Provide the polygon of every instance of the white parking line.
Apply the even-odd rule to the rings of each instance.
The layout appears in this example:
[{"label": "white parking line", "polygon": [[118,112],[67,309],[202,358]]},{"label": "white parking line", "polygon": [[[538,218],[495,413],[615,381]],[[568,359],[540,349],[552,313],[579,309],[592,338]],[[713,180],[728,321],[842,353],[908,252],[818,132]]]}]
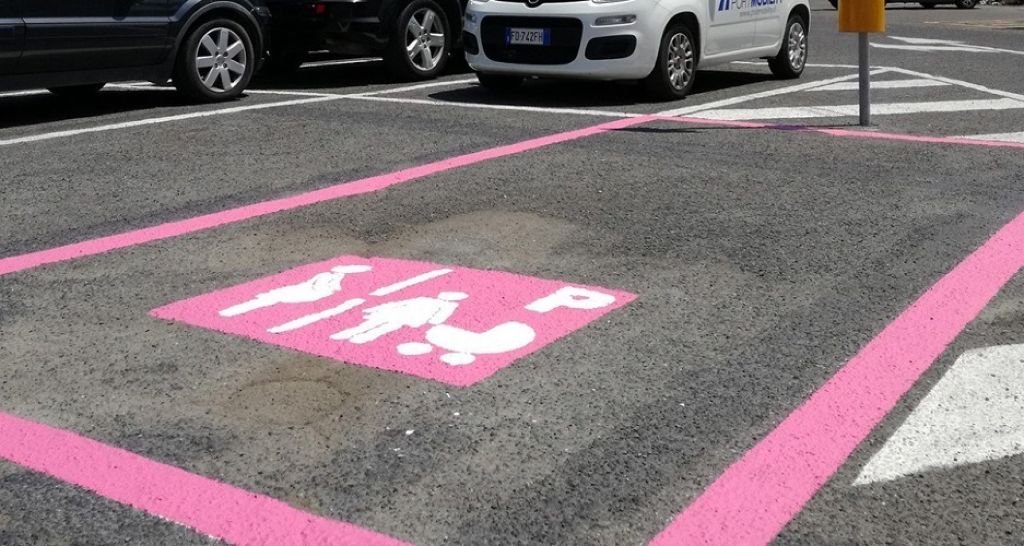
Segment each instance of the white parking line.
[{"label": "white parking line", "polygon": [[302,68],[310,68],[336,66],[373,63],[383,60],[379,58],[360,58],[358,59],[328,60],[322,61],[306,62],[301,65]]},{"label": "white parking line", "polygon": [[1024,131],[1020,132],[987,134],[961,136],[952,138],[960,138],[974,140],[996,141],[1003,142],[1011,142],[1024,143]]},{"label": "white parking line", "polygon": [[[426,88],[455,85],[476,81],[475,78],[464,79],[405,86],[366,93],[340,94],[270,90],[247,90],[246,93],[257,95],[265,94],[274,95],[299,96],[305,98],[270,103],[239,106],[200,112],[194,112],[76,129],[51,132],[22,137],[0,140],[0,147],[18,144],[36,142],[91,133],[124,129],[191,119],[273,108],[299,105],[336,100],[347,98],[362,99],[376,98],[375,94],[398,93]],[[147,84],[128,83],[107,85],[111,90],[174,89],[166,86],[155,86]],[[47,91],[32,90],[34,91],[17,92],[14,96],[43,93]]]},{"label": "white parking line", "polygon": [[263,95],[272,95],[293,96],[314,97],[337,98],[345,98],[351,96],[349,95],[334,93],[308,92],[283,90],[265,89],[247,89],[244,94]]},{"label": "white parking line", "polygon": [[348,96],[353,98],[389,94],[401,93],[423,89],[456,85],[478,81],[476,77],[463,79],[442,81],[420,84],[369,92],[350,95]]},{"label": "white parking line", "polygon": [[[0,93],[0,98],[27,96],[44,95],[51,94],[51,92],[45,89],[32,89],[28,90]],[[152,85],[147,82],[127,82],[119,84],[107,84],[103,89],[106,91],[115,90],[136,89],[141,86],[148,85]]]},{"label": "white parking line", "polygon": [[340,97],[315,97],[263,104],[258,104],[225,108],[221,109],[145,119],[113,124],[69,130],[52,132],[11,139],[0,140],[0,146],[7,146],[15,144],[34,142],[91,133],[108,131],[177,121],[198,118],[237,113],[241,112],[297,105],[336,100]]},{"label": "white parking line", "polygon": [[458,85],[477,81],[475,77],[462,79],[441,81],[390,88],[374,91],[351,93],[312,92],[272,89],[246,89],[245,94],[264,95],[274,95],[333,98],[362,98],[390,94],[396,94],[431,88]]},{"label": "white parking line", "polygon": [[[725,109],[703,111],[692,115],[704,119],[742,121],[849,117],[858,115],[859,104],[848,105],[757,108],[749,109]],[[950,112],[960,112],[986,110],[1024,109],[1024,102],[1003,98],[1001,99],[940,101],[923,102],[877,103],[871,106],[873,115],[897,115],[919,113]]]},{"label": "white parking line", "polygon": [[619,111],[611,111],[595,109],[555,108],[497,104],[486,104],[466,102],[454,102],[425,99],[390,97],[363,95],[352,95],[344,97],[350,99],[410,104],[464,108],[533,112],[555,114],[565,114],[625,118],[646,116],[647,114],[632,113]]},{"label": "white parking line", "polygon": [[41,88],[36,90],[28,90],[24,91],[10,92],[0,93],[0,98],[11,97],[27,96],[47,94],[50,92]]},{"label": "white parking line", "polygon": [[[873,81],[869,84],[872,90],[883,89],[916,88],[925,87],[951,86],[952,84],[931,79],[903,79],[901,80],[891,80]],[[807,90],[812,92],[823,91],[854,91],[859,89],[859,82],[848,81],[831,84]]]},{"label": "white parking line", "polygon": [[[475,82],[475,77],[410,85],[351,94],[264,89],[249,89],[247,94],[293,96],[302,98],[272,103],[241,106],[203,112],[197,112],[63,131],[59,131],[0,141],[0,146],[41,141],[57,138],[247,111],[346,99],[464,108],[623,118],[632,118],[649,114],[597,109],[545,107],[446,101],[416,98],[380,96],[439,87],[453,86]],[[678,116],[693,115],[710,119],[732,120],[743,119],[793,119],[849,116],[849,105],[800,108],[736,109],[722,108],[763,98],[802,91],[855,89],[856,73],[843,76],[799,84],[651,114],[657,116]],[[875,112],[881,115],[928,112],[979,110],[998,110],[1024,107],[1024,95],[988,88],[977,84],[894,67],[878,67],[870,73],[876,75],[892,71],[914,77],[913,79],[874,82],[874,87],[919,87],[936,85],[956,85],[1003,97],[1012,101],[949,101],[930,103],[875,104]],[[144,87],[137,84],[111,84],[108,88],[126,90]],[[809,64],[808,67],[845,68],[852,65]],[[12,95],[41,93],[45,91],[24,91]],[[151,86],[155,89],[174,89],[164,86]],[[739,61],[735,64],[761,64]],[[362,59],[345,61],[368,62]]]},{"label": "white parking line", "polygon": [[991,94],[1021,101],[1024,101],[1024,95],[1020,94],[991,88],[965,81],[930,74],[896,67],[890,67],[889,70],[906,75],[927,78]]},{"label": "white parking line", "polygon": [[[841,64],[819,63],[806,63],[804,67],[811,68],[825,68],[848,69],[857,69],[859,65],[853,64]],[[762,60],[763,61],[733,61],[729,64],[748,65],[767,66],[766,62]]]},{"label": "white parking line", "polygon": [[893,36],[887,36],[891,39],[903,42],[910,45],[883,44],[872,42],[872,46],[877,48],[924,52],[941,51],[946,52],[950,51],[984,53],[1005,53],[1019,55],[1024,55],[1024,51],[999,48],[969,44],[964,41],[916,38]]},{"label": "white parking line", "polygon": [[[834,78],[809,82],[740,96],[682,108],[672,109],[654,115],[667,116],[681,116],[712,109],[744,103],[753,100],[817,88],[821,86],[852,80],[858,78],[857,73]],[[877,75],[887,72],[888,68],[880,68],[872,71],[870,75]]]}]

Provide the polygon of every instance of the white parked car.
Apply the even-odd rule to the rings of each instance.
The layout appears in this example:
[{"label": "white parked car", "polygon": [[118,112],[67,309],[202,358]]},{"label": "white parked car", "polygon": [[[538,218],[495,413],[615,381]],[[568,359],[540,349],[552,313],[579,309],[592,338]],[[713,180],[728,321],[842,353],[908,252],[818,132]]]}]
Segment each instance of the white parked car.
[{"label": "white parked car", "polygon": [[683,97],[692,89],[696,68],[751,58],[766,58],[773,73],[782,78],[796,78],[803,72],[807,56],[810,13],[808,0],[469,0],[465,16],[463,40],[468,62],[485,88],[504,90],[515,88],[528,76],[613,80],[641,80],[655,97],[671,100]]}]

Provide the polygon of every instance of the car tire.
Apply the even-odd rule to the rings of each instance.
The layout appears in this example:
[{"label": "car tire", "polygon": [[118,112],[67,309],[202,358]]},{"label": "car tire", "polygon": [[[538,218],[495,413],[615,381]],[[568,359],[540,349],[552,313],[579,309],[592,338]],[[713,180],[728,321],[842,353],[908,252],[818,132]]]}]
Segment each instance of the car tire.
[{"label": "car tire", "polygon": [[657,100],[676,100],[684,98],[691,90],[694,84],[698,59],[697,48],[691,29],[685,23],[672,23],[663,34],[655,67],[642,83],[648,95]]},{"label": "car tire", "polygon": [[47,90],[54,94],[62,97],[77,98],[82,98],[94,95],[104,87],[105,83],[90,84],[69,86],[52,87]]},{"label": "car tire", "polygon": [[480,86],[492,92],[508,92],[513,91],[521,87],[524,81],[524,77],[518,76],[478,73],[477,76]]},{"label": "car tire", "polygon": [[442,73],[446,66],[451,53],[453,41],[450,24],[444,11],[435,0],[414,0],[402,9],[395,20],[387,47],[385,60],[391,73],[400,80],[406,81],[432,79]]},{"label": "car tire", "polygon": [[805,68],[808,51],[808,40],[807,25],[803,17],[793,14],[787,22],[781,48],[776,57],[768,59],[768,63],[772,73],[779,79],[791,79],[798,78]]},{"label": "car tire", "polygon": [[194,100],[205,102],[223,101],[237,98],[249,84],[258,61],[249,33],[243,26],[229,19],[217,18],[203,23],[190,30],[179,49],[173,77],[175,87],[183,94]]},{"label": "car tire", "polygon": [[955,0],[955,6],[960,9],[973,9],[977,4],[977,0]]}]

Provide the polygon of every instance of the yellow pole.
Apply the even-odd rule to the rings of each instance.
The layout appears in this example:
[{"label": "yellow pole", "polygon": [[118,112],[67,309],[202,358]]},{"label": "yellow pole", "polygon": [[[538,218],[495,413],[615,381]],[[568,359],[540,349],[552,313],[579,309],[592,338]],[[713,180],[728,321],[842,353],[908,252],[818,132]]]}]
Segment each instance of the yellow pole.
[{"label": "yellow pole", "polygon": [[838,24],[840,32],[858,32],[859,84],[859,107],[860,111],[859,121],[862,126],[870,126],[870,84],[868,50],[868,33],[885,32],[885,0],[839,0],[839,13]]},{"label": "yellow pole", "polygon": [[871,33],[885,32],[885,0],[839,0],[839,32],[846,32]]}]

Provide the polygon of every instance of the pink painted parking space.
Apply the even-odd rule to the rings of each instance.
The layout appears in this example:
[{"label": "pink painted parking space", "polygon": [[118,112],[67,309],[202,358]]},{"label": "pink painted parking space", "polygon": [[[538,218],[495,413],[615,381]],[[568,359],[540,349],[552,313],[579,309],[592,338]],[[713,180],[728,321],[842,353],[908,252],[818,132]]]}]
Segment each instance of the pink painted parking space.
[{"label": "pink painted parking space", "polygon": [[347,524],[313,516],[279,501],[238,489],[59,429],[0,413],[0,431],[4,440],[0,445],[0,458],[85,489],[99,495],[236,545],[252,546],[329,544],[343,546],[401,546],[405,543]]},{"label": "pink painted parking space", "polygon": [[769,544],[838,469],[944,351],[1024,265],[1024,213],[1007,224],[925,292],[809,398],[723,474],[652,541],[651,545],[715,544]]},{"label": "pink painted parking space", "polygon": [[634,294],[498,272],[391,259],[346,256],[303,266],[270,277],[167,305],[151,312],[153,316],[238,335],[343,362],[349,362],[435,380],[458,386],[469,386],[634,299]]},{"label": "pink painted parking space", "polygon": [[[689,505],[654,543],[767,544],[810,499],[943,350],[1019,269],[1024,229],[1019,218],[999,230],[1016,189],[999,184],[994,145],[965,145],[961,165],[944,156],[959,140],[677,119],[630,118],[491,148],[320,189],[14,256],[0,260],[10,313],[3,337],[16,372],[3,388],[5,459],[190,528],[236,544],[403,543],[644,543],[659,532],[668,516]],[[881,200],[878,176],[850,185],[830,167],[805,161],[765,197],[761,170],[731,151],[772,149],[798,159],[842,148],[864,157],[902,153],[910,146],[955,170],[970,168],[991,191],[969,201],[954,172],[936,181],[948,195],[921,184],[905,190],[896,208]],[[850,340],[823,348],[778,346],[763,332],[801,327],[792,314],[822,315],[810,301],[846,317],[833,336]],[[214,431],[209,453],[191,452],[170,440],[178,430]],[[771,354],[822,360],[780,381]],[[723,355],[750,346],[765,352],[741,372]],[[937,209],[957,219],[921,236]],[[865,336],[872,340],[846,364],[846,346]],[[921,247],[922,265],[905,260],[909,238]],[[52,414],[37,392],[47,392],[63,410]],[[737,403],[718,384],[754,395]],[[636,452],[651,455],[625,466],[615,462]],[[931,280],[951,271],[901,314]],[[759,397],[770,381],[781,384],[766,401]],[[832,206],[854,191],[859,205]],[[729,420],[750,410],[744,427]]]}]

